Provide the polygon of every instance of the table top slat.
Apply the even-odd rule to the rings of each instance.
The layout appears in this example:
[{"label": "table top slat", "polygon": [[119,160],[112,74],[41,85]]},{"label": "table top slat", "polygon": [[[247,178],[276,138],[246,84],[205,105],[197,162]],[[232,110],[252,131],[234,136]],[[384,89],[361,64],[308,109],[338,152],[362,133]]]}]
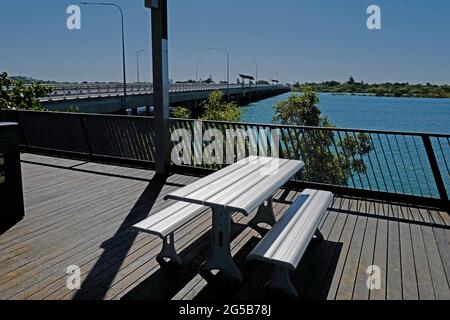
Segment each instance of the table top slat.
[{"label": "table top slat", "polygon": [[302,161],[294,160],[278,159],[266,157],[249,157],[177,191],[166,196],[165,199],[170,199],[212,207],[218,206],[233,211],[239,212],[248,215],[270,197],[300,170],[305,166]]}]

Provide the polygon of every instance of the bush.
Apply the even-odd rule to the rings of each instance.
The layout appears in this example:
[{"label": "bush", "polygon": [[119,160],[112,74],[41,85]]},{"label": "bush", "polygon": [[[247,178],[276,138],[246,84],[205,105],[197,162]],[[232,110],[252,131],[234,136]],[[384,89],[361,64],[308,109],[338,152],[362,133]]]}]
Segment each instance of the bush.
[{"label": "bush", "polygon": [[26,87],[23,81],[10,79],[7,73],[4,72],[0,74],[0,107],[8,109],[34,110],[41,111],[45,111],[38,99],[47,96],[52,92],[52,88],[46,87],[38,83],[34,83]]},{"label": "bush", "polygon": [[[331,130],[320,130],[311,128],[303,130],[301,136],[295,135],[291,135],[288,128],[289,138],[285,142],[289,158],[294,159],[302,158],[306,165],[302,178],[308,181],[336,185],[347,186],[350,178],[353,174],[360,173],[358,174],[366,173],[367,169],[362,157],[368,154],[374,149],[369,135],[363,133],[352,136],[346,134],[335,141],[335,133]],[[278,102],[275,107],[276,115],[273,120],[276,123],[280,123],[286,125],[290,125],[314,127],[326,127],[331,128],[335,126],[326,118],[322,116],[318,107],[316,106],[319,102],[319,95],[310,87],[306,87],[302,95],[298,96],[292,95],[286,100]]]}]

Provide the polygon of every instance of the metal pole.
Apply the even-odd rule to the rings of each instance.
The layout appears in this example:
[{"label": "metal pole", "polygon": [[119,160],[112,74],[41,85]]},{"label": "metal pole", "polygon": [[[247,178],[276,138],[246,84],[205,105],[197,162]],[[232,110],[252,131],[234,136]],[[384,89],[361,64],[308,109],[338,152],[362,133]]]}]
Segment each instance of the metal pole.
[{"label": "metal pole", "polygon": [[155,118],[154,122],[155,136],[155,154],[156,174],[161,177],[167,176],[169,172],[170,135],[169,126],[169,87],[168,54],[168,33],[167,0],[145,0],[145,6],[151,10],[152,40],[153,64],[153,81]]},{"label": "metal pole", "polygon": [[258,62],[252,61],[248,61],[248,63],[255,64],[256,68],[255,80],[256,82],[255,86],[257,89],[258,85],[258,71],[259,67]]},{"label": "metal pole", "polygon": [[139,54],[145,52],[145,50],[143,49],[141,49],[137,51],[137,83],[140,83],[140,77],[139,62]]},{"label": "metal pole", "polygon": [[126,69],[126,64],[125,43],[124,21],[124,17],[123,12],[119,5],[113,3],[97,2],[79,2],[83,5],[93,5],[108,6],[112,6],[116,8],[120,11],[121,19],[121,24],[122,42],[122,46],[123,78],[124,94],[123,105],[123,109],[126,110],[127,108],[127,90]]},{"label": "metal pole", "polygon": [[229,102],[230,98],[230,86],[229,88],[230,80],[230,54],[228,49],[216,48],[210,48],[210,50],[214,50],[221,51],[225,52],[227,57],[227,99]]},{"label": "metal pole", "polygon": [[229,52],[230,51],[226,50],[227,56],[227,99],[229,102],[230,98],[230,93],[229,89],[230,79],[230,65],[229,56]]},{"label": "metal pole", "polygon": [[124,96],[123,109],[127,111],[127,89],[126,70],[126,62],[125,43],[124,24],[124,20],[123,13],[122,9],[118,6],[116,6],[119,10],[121,15],[122,33],[122,48],[123,68],[123,74],[124,92]]},{"label": "metal pole", "polygon": [[439,167],[433,147],[432,142],[431,144],[430,136],[426,135],[422,135],[422,139],[430,164],[435,181],[438,192],[439,192],[440,198],[447,210],[450,210],[449,204],[448,202],[449,200],[447,195],[447,191]]},{"label": "metal pole", "polygon": [[196,63],[196,82],[198,82],[198,66],[202,63],[204,62],[200,61]]}]

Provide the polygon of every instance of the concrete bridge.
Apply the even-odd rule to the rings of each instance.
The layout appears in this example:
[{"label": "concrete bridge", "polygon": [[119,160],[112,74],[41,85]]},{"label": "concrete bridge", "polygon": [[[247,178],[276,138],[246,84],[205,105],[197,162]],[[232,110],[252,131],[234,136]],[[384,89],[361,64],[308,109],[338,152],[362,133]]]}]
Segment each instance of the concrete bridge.
[{"label": "concrete bridge", "polygon": [[[80,112],[87,113],[125,113],[124,106],[124,92],[123,85],[116,84],[76,85],[57,85],[53,86],[54,90],[49,97],[41,98],[42,105],[50,110],[59,111],[66,111],[71,107],[76,107]],[[260,100],[291,91],[289,87],[280,85],[247,85],[231,84],[228,86],[225,84],[211,84],[195,83],[193,84],[172,84],[170,87],[170,106],[184,106],[189,108],[195,112],[199,103],[208,98],[211,92],[218,90],[222,90],[226,96],[229,96],[229,100],[244,104]],[[152,84],[129,84],[127,87],[127,109],[132,111],[135,114],[138,108],[145,107],[149,109],[154,105],[153,88]]]}]

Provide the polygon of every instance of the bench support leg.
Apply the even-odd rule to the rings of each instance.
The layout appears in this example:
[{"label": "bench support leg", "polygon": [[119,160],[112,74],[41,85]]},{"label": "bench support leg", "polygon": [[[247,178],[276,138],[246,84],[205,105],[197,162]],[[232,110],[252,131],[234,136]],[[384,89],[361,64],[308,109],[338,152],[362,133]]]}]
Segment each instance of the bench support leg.
[{"label": "bench support leg", "polygon": [[175,246],[174,234],[172,234],[163,239],[163,247],[160,253],[157,257],[156,259],[158,263],[162,266],[166,266],[169,264],[180,266],[182,265],[182,261],[176,251]]},{"label": "bench support leg", "polygon": [[272,228],[276,223],[275,215],[273,209],[273,197],[271,197],[267,202],[267,204],[263,203],[259,208],[255,217],[249,222],[249,226],[256,229],[257,228],[259,224],[264,223],[270,225]]},{"label": "bench support leg", "polygon": [[324,238],[322,234],[319,229],[317,229],[314,235],[317,240],[320,241],[324,241]]},{"label": "bench support leg", "polygon": [[208,260],[200,267],[200,275],[207,280],[211,280],[212,272],[215,271],[221,271],[232,283],[240,284],[243,280],[242,274],[234,263],[230,248],[231,226],[231,214],[222,208],[213,208],[212,225],[212,244]]},{"label": "bench support leg", "polygon": [[276,289],[280,290],[284,292],[290,296],[297,298],[298,294],[290,279],[289,271],[287,266],[274,265],[274,272],[271,280],[266,284],[266,288],[270,290],[274,290]]}]

